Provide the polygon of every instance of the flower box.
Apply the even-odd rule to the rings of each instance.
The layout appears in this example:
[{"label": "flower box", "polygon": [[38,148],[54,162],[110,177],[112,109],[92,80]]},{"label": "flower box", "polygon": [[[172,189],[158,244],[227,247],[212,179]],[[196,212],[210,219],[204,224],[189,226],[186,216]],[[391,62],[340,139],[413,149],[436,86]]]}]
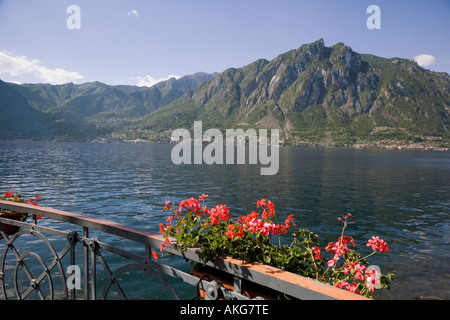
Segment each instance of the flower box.
[{"label": "flower box", "polygon": [[[194,266],[191,270],[191,274],[196,275],[200,280],[215,281],[213,280],[219,281],[222,286],[230,291],[234,291],[233,276],[230,274],[208,266],[199,264]],[[279,293],[266,287],[247,281],[243,280],[240,294],[249,298],[252,299],[259,297],[268,300],[273,300],[278,298]],[[198,297],[200,299],[205,299],[207,295],[204,289],[199,288]]]},{"label": "flower box", "polygon": [[[0,200],[30,204],[38,206],[37,201],[42,197],[36,193],[34,196],[36,200],[30,199],[26,201],[22,199],[22,195],[10,191],[8,192],[4,192],[2,197],[0,194]],[[0,209],[0,217],[23,222],[28,218],[29,214],[5,209]],[[12,235],[19,231],[20,227],[12,225],[5,223],[1,223],[1,227],[6,234],[7,235]],[[42,217],[37,216],[38,221]],[[0,233],[0,240],[2,237]],[[9,189],[13,189],[10,186]]]},{"label": "flower box", "polygon": [[[9,212],[7,213],[0,213],[0,217],[9,219],[17,221],[23,221],[27,218],[23,219],[24,215],[20,212]],[[9,235],[13,235],[20,230],[20,227],[4,223],[1,223],[1,227],[4,232],[9,236]],[[2,237],[0,234],[0,238]]]}]

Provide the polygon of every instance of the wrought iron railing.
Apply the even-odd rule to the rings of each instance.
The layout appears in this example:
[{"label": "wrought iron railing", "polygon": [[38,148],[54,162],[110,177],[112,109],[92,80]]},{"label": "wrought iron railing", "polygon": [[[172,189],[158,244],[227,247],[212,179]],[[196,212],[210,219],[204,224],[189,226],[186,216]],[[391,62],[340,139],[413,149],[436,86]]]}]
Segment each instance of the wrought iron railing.
[{"label": "wrought iron railing", "polygon": [[[294,274],[265,265],[248,263],[227,257],[211,262],[205,262],[199,249],[191,248],[181,252],[174,243],[163,247],[164,251],[180,259],[185,259],[206,266],[227,276],[228,282],[214,278],[211,274],[202,276],[195,272],[184,271],[165,262],[152,259],[152,250],[159,251],[161,243],[165,241],[160,235],[113,222],[50,208],[6,201],[0,201],[0,208],[22,212],[32,215],[26,222],[13,220],[0,216],[0,248],[1,252],[0,269],[0,299],[82,299],[86,300],[109,299],[112,290],[115,297],[123,299],[129,298],[120,278],[133,271],[149,277],[168,293],[170,298],[181,299],[175,288],[174,279],[196,287],[204,299],[259,299],[268,295],[257,293],[253,295],[248,294],[245,286],[255,285],[272,292],[298,299],[364,299],[358,295]],[[131,241],[141,249],[133,252],[126,247],[117,245],[125,241]],[[5,224],[21,228],[15,234],[7,235],[4,229]],[[106,255],[121,257],[120,264],[107,262]],[[102,233],[108,240],[113,236],[118,239],[106,244],[100,240]],[[33,249],[38,243],[45,248],[38,251]],[[38,222],[36,216],[45,218]]]}]

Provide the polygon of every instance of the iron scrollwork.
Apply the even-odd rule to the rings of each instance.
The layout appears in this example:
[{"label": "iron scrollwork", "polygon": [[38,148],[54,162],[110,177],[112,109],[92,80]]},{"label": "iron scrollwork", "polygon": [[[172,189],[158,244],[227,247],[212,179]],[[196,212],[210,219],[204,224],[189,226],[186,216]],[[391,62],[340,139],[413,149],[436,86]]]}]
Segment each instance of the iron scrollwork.
[{"label": "iron scrollwork", "polygon": [[[99,262],[107,276],[107,280],[100,299],[106,299],[111,287],[115,287],[121,299],[128,299],[118,280],[121,275],[132,270],[143,272],[155,279],[165,287],[175,300],[180,298],[173,287],[156,269],[152,268],[152,262],[147,258],[138,259],[134,254],[101,243],[98,238],[89,238],[85,236],[80,236],[77,231],[63,232],[57,232],[45,227],[39,227],[33,224],[21,223],[22,229],[13,235],[6,235],[0,226],[0,244],[5,243],[0,262],[0,299],[14,299],[21,300],[38,298],[42,300],[65,299],[76,299],[73,286],[68,287],[68,282],[74,274],[66,274],[61,260],[70,252],[70,264],[75,265],[75,247],[79,244],[88,250],[90,254],[83,254],[84,273],[90,274],[90,278],[86,281],[84,291],[88,290],[89,285],[94,288],[91,295],[84,295],[91,299],[96,299],[96,285],[97,263]],[[124,256],[132,260],[140,260],[139,262],[126,264],[112,271],[101,252],[101,248],[119,255]],[[49,239],[36,229],[42,229],[60,237],[64,235],[67,241],[63,249],[58,253]],[[47,250],[40,249],[39,253],[28,251],[30,242],[23,238],[30,235],[45,244]],[[50,252],[50,259],[42,257],[44,251]],[[61,279],[56,293],[55,278]],[[89,255],[91,264],[89,269]]]},{"label": "iron scrollwork", "polygon": [[[63,267],[60,259],[68,252],[68,247],[65,248],[58,254],[53,246],[47,238],[40,232],[30,229],[22,229],[9,238],[5,233],[2,234],[6,244],[1,257],[0,264],[0,290],[3,299],[9,299],[8,295],[7,286],[12,283],[14,287],[14,292],[16,299],[21,300],[25,299],[35,292],[41,300],[50,299],[54,299],[55,295],[53,281],[52,270],[56,267],[63,285],[63,298],[67,298],[67,289],[65,285],[65,276]],[[28,251],[21,253],[16,244],[20,238],[30,234],[42,241],[47,247],[51,255],[50,263],[47,264],[43,258],[37,253]],[[13,277],[12,281],[8,282],[6,278],[7,271],[10,267],[8,257],[8,252],[12,252],[15,259]],[[48,292],[44,292],[43,284],[45,279],[48,284]],[[39,269],[36,270],[35,264],[31,263],[33,260],[38,262]],[[21,274],[25,276],[26,281],[20,281]]]}]

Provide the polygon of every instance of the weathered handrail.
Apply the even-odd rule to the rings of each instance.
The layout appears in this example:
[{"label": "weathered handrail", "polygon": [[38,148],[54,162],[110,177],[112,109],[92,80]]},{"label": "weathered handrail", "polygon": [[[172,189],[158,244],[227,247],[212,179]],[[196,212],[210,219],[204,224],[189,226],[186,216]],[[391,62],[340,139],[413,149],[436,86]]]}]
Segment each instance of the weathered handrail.
[{"label": "weathered handrail", "polygon": [[[17,261],[15,268],[19,268],[27,254],[20,255],[14,246],[14,240],[24,234],[31,234],[40,237],[43,241],[47,241],[43,234],[47,233],[67,239],[68,245],[59,253],[54,252],[53,262],[48,266],[44,266],[45,271],[39,278],[34,278],[30,275],[30,287],[27,291],[38,290],[38,282],[49,275],[49,268],[59,267],[61,275],[65,281],[64,269],[60,264],[63,255],[69,252],[74,255],[73,251],[76,243],[82,243],[84,248],[84,299],[96,299],[96,262],[99,261],[107,273],[109,278],[102,295],[104,299],[110,287],[114,285],[122,297],[127,298],[115,280],[121,273],[127,270],[141,270],[157,278],[172,294],[173,298],[179,298],[173,288],[162,275],[167,275],[193,285],[201,285],[210,297],[217,297],[218,290],[227,297],[233,299],[249,299],[241,293],[242,279],[299,299],[341,299],[346,300],[367,299],[353,293],[298,275],[269,266],[256,263],[251,263],[227,257],[217,259],[215,263],[205,262],[199,248],[189,248],[184,251],[180,251],[175,243],[162,247],[164,251],[189,260],[212,267],[233,276],[234,290],[226,290],[213,281],[201,280],[196,276],[155,261],[151,259],[151,248],[159,249],[164,240],[161,235],[138,229],[118,223],[46,207],[8,201],[0,201],[0,208],[18,211],[83,227],[83,236],[77,233],[60,231],[41,226],[33,218],[33,223],[15,221],[0,217],[1,223],[23,227],[21,231],[9,239],[0,226],[0,234],[4,237],[0,242],[0,249],[6,240],[1,262],[0,281],[2,288],[0,292],[0,298],[7,299],[4,288],[4,257],[10,249],[15,253]],[[89,237],[89,229],[95,230],[145,245],[145,256],[140,256],[99,241],[98,239]],[[115,271],[110,270],[100,251],[105,250],[130,259],[135,263],[126,265]],[[69,290],[65,287],[63,296],[69,298]],[[27,255],[32,256],[39,260],[33,252]],[[88,261],[89,252],[91,258],[90,265]],[[70,298],[75,299],[74,291]],[[73,256],[70,261],[75,261]]]}]

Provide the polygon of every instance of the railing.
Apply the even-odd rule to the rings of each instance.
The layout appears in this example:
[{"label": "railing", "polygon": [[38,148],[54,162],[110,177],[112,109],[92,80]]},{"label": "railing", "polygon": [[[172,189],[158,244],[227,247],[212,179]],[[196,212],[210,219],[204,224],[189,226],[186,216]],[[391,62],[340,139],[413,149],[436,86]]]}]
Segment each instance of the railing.
[{"label": "railing", "polygon": [[[6,201],[0,201],[0,208],[32,214],[31,222],[22,222],[0,217],[0,223],[20,227],[19,231],[9,237],[0,224],[0,249],[2,253],[0,263],[0,299],[82,299],[87,300],[108,299],[112,288],[114,288],[116,296],[122,299],[127,299],[127,295],[119,279],[131,271],[141,272],[153,278],[175,299],[180,299],[173,282],[178,280],[197,287],[205,299],[259,299],[265,295],[248,295],[245,286],[253,284],[277,293],[299,299],[365,299],[360,296],[298,275],[265,265],[250,263],[226,257],[212,262],[205,262],[199,249],[191,248],[181,252],[174,243],[163,247],[163,251],[212,268],[230,277],[227,286],[222,280],[216,281],[211,275],[199,277],[191,272],[186,272],[174,267],[152,259],[152,250],[159,251],[161,243],[165,241],[160,235],[113,222],[50,208]],[[132,241],[135,247],[141,244],[141,250],[129,250],[100,241],[99,236],[93,237],[91,233],[109,235],[105,238],[117,237],[117,243]],[[110,254],[126,259],[122,264],[114,269],[104,256]],[[43,258],[44,253],[31,252],[29,247],[38,242],[45,246],[42,252],[46,252],[47,258]],[[37,221],[36,216],[42,216],[45,224]],[[102,279],[98,279],[100,268],[103,268]],[[76,263],[81,259],[82,269]]]}]

